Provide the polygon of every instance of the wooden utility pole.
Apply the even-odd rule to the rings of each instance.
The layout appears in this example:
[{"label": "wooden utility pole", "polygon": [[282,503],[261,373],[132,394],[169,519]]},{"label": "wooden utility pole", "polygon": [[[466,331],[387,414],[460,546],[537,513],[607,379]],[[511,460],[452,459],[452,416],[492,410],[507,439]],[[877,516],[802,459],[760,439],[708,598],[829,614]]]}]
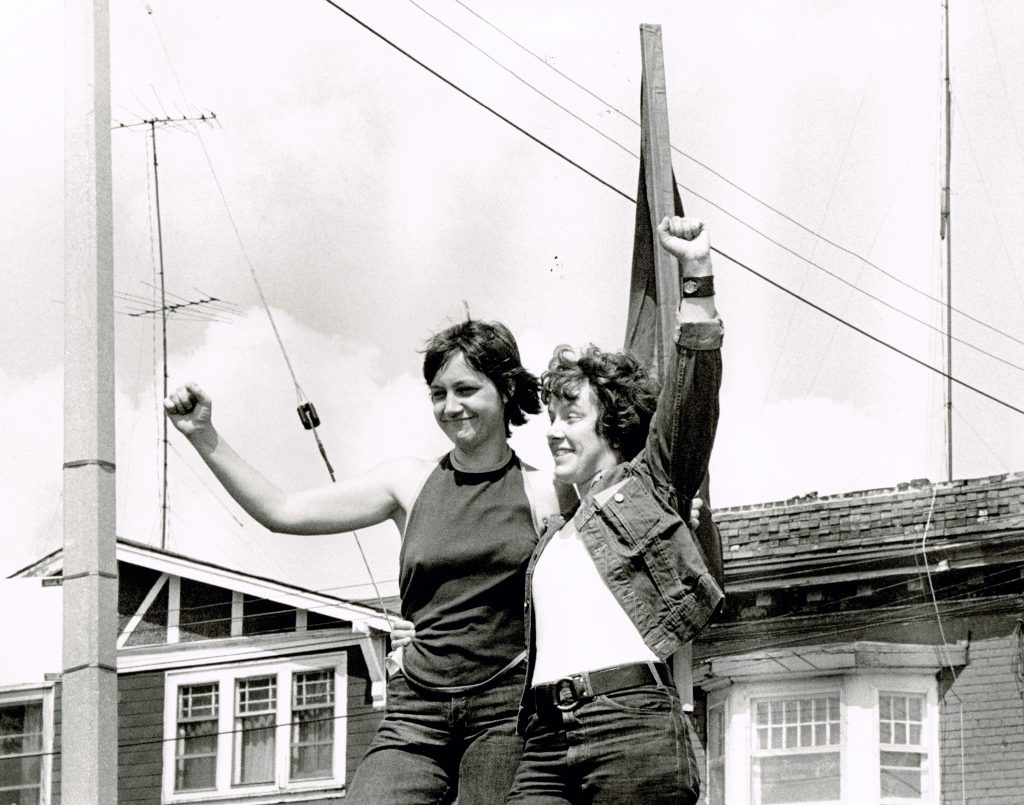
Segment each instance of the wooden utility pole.
[{"label": "wooden utility pole", "polygon": [[107,0],[65,0],[65,251],[64,450],[62,748],[62,802],[86,805],[111,805],[117,802],[117,695],[116,643],[117,581],[115,521],[114,354],[112,193],[110,118],[109,8]]},{"label": "wooden utility pole", "polygon": [[946,419],[946,473],[948,482],[953,480],[953,429],[952,306],[952,261],[950,199],[951,161],[951,90],[949,56],[949,10],[948,0],[943,3],[944,21],[944,132],[945,136],[944,175],[941,203],[940,235],[946,242],[946,381],[945,397]]}]

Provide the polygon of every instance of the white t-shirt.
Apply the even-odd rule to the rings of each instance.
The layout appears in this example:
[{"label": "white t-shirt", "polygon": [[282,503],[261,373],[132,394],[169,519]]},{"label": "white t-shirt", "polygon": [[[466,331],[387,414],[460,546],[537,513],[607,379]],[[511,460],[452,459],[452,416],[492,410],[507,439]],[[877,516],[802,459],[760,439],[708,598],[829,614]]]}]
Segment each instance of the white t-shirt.
[{"label": "white t-shirt", "polygon": [[[533,602],[536,630],[536,659],[532,681],[536,685],[552,682],[574,674],[628,663],[657,661],[657,657],[644,642],[639,632],[613,595],[597,569],[573,522],[569,521],[552,538],[543,550],[536,564],[532,581]],[[614,493],[620,483],[598,494],[598,501]]]}]

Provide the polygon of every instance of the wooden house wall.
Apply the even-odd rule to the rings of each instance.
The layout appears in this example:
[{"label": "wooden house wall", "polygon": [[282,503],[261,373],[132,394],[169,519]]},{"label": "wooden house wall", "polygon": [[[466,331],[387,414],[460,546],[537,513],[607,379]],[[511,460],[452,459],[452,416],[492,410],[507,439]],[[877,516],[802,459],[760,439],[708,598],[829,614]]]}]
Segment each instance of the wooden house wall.
[{"label": "wooden house wall", "polygon": [[118,753],[118,805],[159,805],[161,798],[162,772],[164,694],[164,672],[153,672],[120,675],[118,681],[119,706]]},{"label": "wooden house wall", "polygon": [[382,709],[374,709],[372,701],[369,674],[361,651],[354,649],[348,653],[348,703],[346,762],[347,777],[349,781],[361,761],[373,738],[383,715]]},{"label": "wooden house wall", "polygon": [[62,731],[62,686],[59,681],[54,684],[54,694],[53,727],[54,731],[52,747],[53,753],[51,767],[51,801],[53,805],[61,805],[61,781],[62,765],[61,761]]}]

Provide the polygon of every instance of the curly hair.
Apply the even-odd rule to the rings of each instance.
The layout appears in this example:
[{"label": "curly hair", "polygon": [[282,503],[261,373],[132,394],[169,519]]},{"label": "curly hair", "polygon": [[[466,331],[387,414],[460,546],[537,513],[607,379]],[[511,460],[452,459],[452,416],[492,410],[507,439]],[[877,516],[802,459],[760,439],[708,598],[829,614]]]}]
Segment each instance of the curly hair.
[{"label": "curly hair", "polygon": [[659,395],[659,384],[633,355],[626,352],[606,353],[591,344],[580,354],[567,345],[561,345],[556,349],[547,369],[541,376],[541,398],[545,405],[553,398],[571,401],[577,399],[584,381],[588,382],[599,408],[597,433],[627,460],[634,458],[644,447]]},{"label": "curly hair", "polygon": [[456,352],[463,354],[467,363],[490,380],[506,400],[504,411],[506,436],[511,436],[511,427],[525,424],[528,414],[540,413],[539,379],[523,367],[516,341],[509,329],[500,322],[468,319],[433,335],[427,341],[424,349],[423,376],[429,385]]}]

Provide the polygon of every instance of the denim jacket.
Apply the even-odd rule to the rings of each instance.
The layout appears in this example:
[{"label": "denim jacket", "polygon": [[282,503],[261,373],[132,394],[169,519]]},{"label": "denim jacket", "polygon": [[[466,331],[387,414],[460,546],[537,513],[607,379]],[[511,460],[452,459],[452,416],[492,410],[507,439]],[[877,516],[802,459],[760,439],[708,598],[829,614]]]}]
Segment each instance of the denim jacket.
[{"label": "denim jacket", "polygon": [[[678,347],[671,357],[644,449],[634,458],[601,475],[576,511],[565,514],[574,517],[579,535],[605,582],[650,649],[661,659],[666,659],[681,645],[693,639],[721,604],[724,596],[701,557],[685,517],[707,471],[719,415],[722,321],[679,323],[676,336]],[[533,554],[526,573],[525,619],[528,654],[528,688],[535,657],[532,582],[534,569],[541,552],[565,522],[564,516],[551,518]],[[610,497],[599,493],[621,483]],[[520,730],[524,727],[526,714],[521,707]]]}]

